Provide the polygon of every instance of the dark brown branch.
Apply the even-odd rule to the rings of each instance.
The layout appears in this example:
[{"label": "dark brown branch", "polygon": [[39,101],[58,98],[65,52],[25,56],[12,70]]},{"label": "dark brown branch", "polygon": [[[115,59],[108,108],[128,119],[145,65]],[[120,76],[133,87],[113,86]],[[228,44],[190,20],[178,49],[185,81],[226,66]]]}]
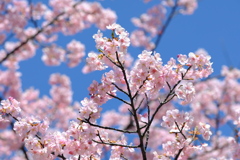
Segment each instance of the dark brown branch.
[{"label": "dark brown branch", "polygon": [[131,104],[124,100],[116,96],[109,93],[105,93],[108,95],[114,98],[119,100],[128,105],[132,105]]},{"label": "dark brown branch", "polygon": [[119,59],[118,52],[116,52],[116,57],[119,64],[119,68],[120,68],[123,74],[125,82],[126,82],[127,89],[129,97],[132,110],[133,117],[136,125],[137,131],[137,132],[139,139],[140,144],[139,145],[141,152],[143,160],[147,160],[146,151],[144,145],[144,141],[143,139],[144,137],[141,132],[141,128],[138,120],[138,116],[137,111],[134,105],[134,99],[132,95],[129,83],[127,77],[126,72],[124,67]]},{"label": "dark brown branch", "polygon": [[143,82],[142,84],[137,91],[132,98],[134,99],[138,94],[140,89],[142,88],[147,80],[148,77],[146,77],[146,78]]},{"label": "dark brown branch", "polygon": [[128,96],[128,93],[127,93],[119,87],[114,83],[111,84],[113,85],[120,91]]},{"label": "dark brown branch", "polygon": [[171,87],[169,83],[167,82],[166,82],[170,90],[171,90]]},{"label": "dark brown branch", "polygon": [[131,114],[133,117],[133,113],[128,107],[128,110]]},{"label": "dark brown branch", "polygon": [[149,135],[149,131],[148,129],[146,136],[145,149],[146,150],[148,145]]},{"label": "dark brown branch", "polygon": [[120,65],[115,62],[110,58],[104,54],[105,57],[116,66],[120,68]]},{"label": "dark brown branch", "polygon": [[9,114],[14,120],[19,121],[19,120],[10,113]]},{"label": "dark brown branch", "polygon": [[67,160],[66,159],[63,155],[62,153],[62,155],[58,155],[57,157],[62,158],[63,160]]},{"label": "dark brown branch", "polygon": [[[149,129],[146,133],[146,139],[145,146],[145,150],[146,150],[148,145],[149,135],[150,134],[149,131]],[[148,123],[150,120],[150,116],[151,112],[150,114],[150,108],[148,103],[147,104],[148,116]],[[147,94],[145,94],[146,100],[148,102],[148,99]]]},{"label": "dark brown branch", "polygon": [[184,148],[183,148],[181,149],[180,149],[174,159],[174,160],[178,160],[179,157]]},{"label": "dark brown branch", "polygon": [[122,154],[119,156],[125,160],[129,160],[127,158],[122,155],[124,154]]},{"label": "dark brown branch", "polygon": [[29,160],[29,157],[28,157],[26,149],[25,150],[24,145],[22,145],[20,149],[23,153],[26,160]]},{"label": "dark brown branch", "polygon": [[184,135],[182,131],[185,125],[185,122],[183,125],[181,129],[180,128],[177,122],[175,120],[175,123],[178,129],[180,134],[184,137],[185,141],[187,139],[185,135]]},{"label": "dark brown branch", "polygon": [[130,133],[128,134],[133,133],[138,133],[135,131],[131,131],[118,129],[110,127],[103,126],[91,123],[90,120],[86,119],[85,120],[81,120],[81,121],[89,124],[94,127],[102,128],[103,129],[112,130],[124,133]]},{"label": "dark brown branch", "polygon": [[137,108],[136,107],[136,111],[137,109],[138,111],[141,106],[144,100],[144,97],[140,102]]}]

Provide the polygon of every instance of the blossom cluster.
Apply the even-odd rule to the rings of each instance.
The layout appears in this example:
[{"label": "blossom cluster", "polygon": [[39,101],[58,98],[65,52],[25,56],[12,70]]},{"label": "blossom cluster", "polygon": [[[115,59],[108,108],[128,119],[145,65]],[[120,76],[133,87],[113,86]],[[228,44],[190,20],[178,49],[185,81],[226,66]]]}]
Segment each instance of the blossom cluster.
[{"label": "blossom cluster", "polygon": [[[140,18],[132,18],[132,21],[135,26],[139,28],[138,29],[132,32],[131,35],[131,41],[133,46],[139,47],[143,47],[147,49],[148,50],[152,50],[155,46],[155,45],[151,40],[153,37],[159,34],[160,27],[158,27],[164,25],[162,24],[165,18],[166,10],[163,5],[159,4],[160,5],[157,5],[148,10],[148,12],[141,15]],[[145,33],[149,33],[151,35],[149,36],[145,35]]]},{"label": "blossom cluster", "polygon": [[[1,27],[0,41],[3,46],[0,50],[1,54],[0,60],[4,60],[3,65],[14,70],[19,68],[19,62],[33,57],[39,47],[43,47],[43,53],[42,60],[47,65],[59,65],[63,62],[67,62],[69,67],[73,67],[77,66],[85,54],[84,51],[85,47],[81,42],[73,41],[70,42],[65,49],[55,44],[58,38],[57,33],[61,32],[66,35],[73,35],[89,27],[94,24],[101,29],[104,29],[106,25],[113,23],[117,17],[113,10],[103,8],[98,2],[86,2],[71,0],[51,0],[48,6],[41,2],[36,3],[32,2],[29,4],[27,0],[8,0],[1,3],[0,12],[4,14],[1,15]],[[12,37],[17,38],[11,41],[8,39]]]},{"label": "blossom cluster", "polygon": [[21,112],[21,108],[19,106],[19,102],[14,99],[11,97],[10,97],[6,100],[2,100],[1,103],[1,107],[0,112],[4,114],[10,114],[15,117],[15,116],[19,116],[17,115]]},{"label": "blossom cluster", "polygon": [[[127,51],[122,51],[122,46],[125,50],[129,45],[128,33],[118,24],[114,24],[106,27],[112,31],[112,38],[103,37],[103,35],[100,31],[92,37],[95,39],[97,50],[98,48],[101,54],[89,53],[87,60],[87,64],[85,67],[85,71],[102,70],[110,66],[113,68],[103,76],[100,84],[94,80],[89,89],[90,94],[96,103],[104,104],[109,99],[115,96],[115,88],[113,84],[121,86],[121,85],[129,83],[129,85],[132,95],[137,94],[135,93],[143,94],[147,93],[149,98],[156,98],[158,92],[163,88],[165,88],[169,85],[173,85],[182,80],[192,80],[206,77],[213,72],[211,58],[206,52],[199,50],[195,53],[191,52],[188,56],[180,54],[178,57],[179,64],[176,63],[176,60],[172,59],[165,65],[163,65],[162,60],[159,53],[154,53],[145,50],[138,55],[138,59],[130,71],[125,67],[123,72],[122,68],[125,63],[124,57]],[[178,97],[186,102],[191,102],[195,93],[192,83],[188,83],[186,84],[182,84],[177,88],[175,93]],[[115,38],[115,34],[120,36]],[[124,87],[120,89],[124,90]]]},{"label": "blossom cluster", "polygon": [[103,37],[102,31],[101,33],[99,29],[98,32],[92,37],[94,38],[96,43],[96,48],[102,53],[98,55],[96,54],[91,52],[88,54],[88,58],[86,59],[87,63],[87,65],[83,68],[83,72],[86,73],[97,70],[102,70],[106,68],[108,67],[106,66],[114,66],[113,62],[116,63],[119,61],[123,63],[127,63],[128,56],[127,49],[128,48],[130,44],[129,33],[122,27],[118,24],[115,23],[106,27],[107,29],[112,31],[112,36],[111,38]]},{"label": "blossom cluster", "polygon": [[[159,53],[152,54],[152,52],[144,51],[138,56],[140,60],[138,60],[130,73],[130,75],[132,78],[130,82],[131,86],[132,86],[131,91],[135,92],[140,89],[140,93],[142,92],[144,93],[149,92],[149,97],[151,97],[158,94],[156,93],[163,88],[167,88],[167,83],[171,85],[177,84],[178,81],[186,79],[196,79],[206,77],[213,72],[212,65],[210,61],[210,56],[196,53],[196,54],[191,52],[188,57],[185,55],[179,55],[178,58],[179,64],[176,63],[176,60],[170,59],[166,65],[162,65],[162,61]],[[182,99],[187,102],[191,102],[192,99],[195,93],[194,87],[193,87],[192,83],[186,83],[188,84],[183,84],[176,89],[176,94],[178,98]]]},{"label": "blossom cluster", "polygon": [[[196,140],[198,135],[202,135],[205,140],[209,140],[212,133],[210,129],[210,125],[209,124],[205,124],[201,122],[196,126],[194,127],[193,124],[194,118],[187,112],[183,112],[182,114],[179,110],[175,109],[173,110],[169,110],[167,111],[165,116],[163,116],[163,122],[160,124],[164,127],[166,127],[170,129],[169,133],[173,133],[176,134],[176,139],[172,141],[167,142],[162,145],[164,152],[164,156],[169,157],[174,157],[178,154],[179,150],[183,150],[180,156],[187,157],[192,154],[193,151],[200,151],[207,146],[207,144],[203,144],[198,146],[193,145],[192,143]],[[192,131],[193,126],[194,128]]]}]

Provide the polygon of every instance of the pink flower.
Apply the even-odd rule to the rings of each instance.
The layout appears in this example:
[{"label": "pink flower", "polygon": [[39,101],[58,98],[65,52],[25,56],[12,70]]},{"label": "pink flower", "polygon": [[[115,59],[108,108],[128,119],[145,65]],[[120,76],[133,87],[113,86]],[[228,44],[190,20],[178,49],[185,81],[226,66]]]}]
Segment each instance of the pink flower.
[{"label": "pink flower", "polygon": [[188,112],[184,112],[182,113],[178,111],[180,110],[175,109],[173,110],[169,110],[167,111],[165,116],[162,117],[163,121],[161,124],[161,126],[165,127],[170,128],[170,132],[173,133],[179,133],[181,129],[182,130],[189,130],[192,125],[194,119]]},{"label": "pink flower", "polygon": [[18,101],[11,97],[10,97],[6,100],[2,100],[1,102],[2,108],[1,106],[0,112],[10,114],[15,117],[21,112],[21,107],[20,109],[19,103]]},{"label": "pink flower", "polygon": [[178,57],[178,61],[179,61],[181,65],[185,65],[187,63],[187,59],[188,60],[186,55],[179,54]]},{"label": "pink flower", "polygon": [[13,130],[16,131],[17,135],[22,139],[24,139],[31,135],[35,135],[39,132],[43,134],[44,134],[46,130],[48,127],[48,123],[42,124],[40,123],[42,122],[37,119],[33,117],[27,117],[25,118],[18,119],[18,121],[14,123],[14,127]]},{"label": "pink flower", "polygon": [[[89,55],[88,56],[86,60],[87,64],[83,69],[83,72],[86,73],[97,70],[103,70],[107,68],[109,68],[101,61],[101,57],[96,54],[97,53],[91,52],[87,54]],[[87,67],[89,68],[86,68]]]},{"label": "pink flower", "polygon": [[91,118],[90,120],[93,122],[100,117],[101,108],[99,107],[98,106],[93,100],[86,98],[85,99],[81,101],[82,107],[81,106],[79,111],[80,113],[80,119],[84,119],[82,120],[86,119]]},{"label": "pink flower", "polygon": [[199,127],[200,125],[199,130],[202,134],[204,139],[207,140],[209,140],[211,135],[212,135],[212,133],[210,129],[210,125],[208,124],[204,124],[206,123],[199,122]]},{"label": "pink flower", "polygon": [[189,83],[181,85],[175,92],[178,98],[183,100],[187,103],[191,102],[193,99],[195,95],[195,89],[192,83],[189,82]]},{"label": "pink flower", "polygon": [[118,24],[114,23],[105,27],[108,29],[113,30],[114,30],[118,28],[120,28],[122,27]]},{"label": "pink flower", "polygon": [[130,37],[131,41],[131,44],[134,46],[139,47],[143,46],[144,48],[148,50],[152,50],[155,46],[153,42],[151,41],[151,37],[150,37],[146,35],[145,35],[144,31],[140,30],[136,30],[132,32]]},{"label": "pink flower", "polygon": [[85,47],[82,43],[81,43],[75,40],[73,40],[67,45],[67,49],[68,49],[70,53],[67,54],[67,57],[69,61],[68,62],[68,66],[70,67],[74,67],[78,65],[81,61],[84,56],[85,56],[85,51],[84,53]]},{"label": "pink flower", "polygon": [[46,65],[54,66],[59,65],[64,61],[65,53],[65,52],[62,48],[55,46],[57,45],[53,45],[49,47],[43,49],[43,53],[44,53],[42,57],[42,59]]},{"label": "pink flower", "polygon": [[197,0],[179,0],[178,3],[179,6],[184,7],[179,11],[183,14],[193,14],[193,13],[196,9],[198,5],[198,4]]},{"label": "pink flower", "polygon": [[53,102],[59,107],[67,107],[72,101],[72,97],[71,82],[69,78],[65,75],[61,75],[57,73],[53,74],[52,74],[49,81],[52,86],[51,91],[50,89],[50,94],[52,97]]}]

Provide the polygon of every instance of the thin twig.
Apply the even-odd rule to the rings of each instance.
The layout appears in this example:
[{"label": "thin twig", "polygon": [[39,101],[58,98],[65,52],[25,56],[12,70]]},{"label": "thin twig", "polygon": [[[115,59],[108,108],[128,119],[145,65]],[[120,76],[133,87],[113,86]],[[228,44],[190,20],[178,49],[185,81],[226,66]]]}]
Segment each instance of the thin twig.
[{"label": "thin twig", "polygon": [[80,120],[83,122],[90,124],[92,126],[104,129],[118,131],[118,132],[127,133],[138,133],[135,131],[131,131],[118,129],[110,127],[103,126],[91,123],[88,119],[84,119],[86,120]]},{"label": "thin twig", "polygon": [[105,93],[108,95],[114,98],[119,100],[128,105],[132,105],[130,103],[116,96],[109,93]]},{"label": "thin twig", "polygon": [[123,90],[114,83],[111,84],[113,85],[120,91],[128,96],[128,93]]},{"label": "thin twig", "polygon": [[184,126],[185,122],[183,125],[181,129],[180,128],[177,122],[175,120],[175,123],[178,129],[180,134],[184,137],[185,141],[187,139],[185,135],[184,135],[182,131],[185,125]]},{"label": "thin twig", "polygon": [[149,79],[148,78],[147,76],[146,78],[143,82],[139,87],[137,91],[132,98],[134,99],[138,94],[140,89],[144,86],[145,82]]},{"label": "thin twig", "polygon": [[140,108],[144,100],[144,97],[140,102],[137,108],[135,109],[138,110]]},{"label": "thin twig", "polygon": [[176,0],[175,3],[174,8],[173,6],[169,16],[168,17],[168,18],[162,28],[160,33],[159,33],[157,38],[154,44],[155,44],[155,46],[152,50],[152,53],[155,51],[159,44],[162,38],[162,37],[171,21],[175,14],[178,6],[177,1],[179,0]]}]

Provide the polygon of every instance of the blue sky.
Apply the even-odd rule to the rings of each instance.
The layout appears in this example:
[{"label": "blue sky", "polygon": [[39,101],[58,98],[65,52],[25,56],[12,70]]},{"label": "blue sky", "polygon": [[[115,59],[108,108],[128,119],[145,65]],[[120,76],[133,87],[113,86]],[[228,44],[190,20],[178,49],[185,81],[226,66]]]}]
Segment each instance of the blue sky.
[{"label": "blue sky", "polygon": [[[163,60],[165,63],[171,57],[176,58],[177,54],[187,54],[192,51],[195,51],[199,48],[204,48],[212,57],[214,71],[213,75],[219,75],[222,65],[228,65],[236,67],[240,67],[240,8],[240,0],[200,0],[198,8],[193,15],[178,15],[172,20],[163,37],[159,46],[156,51],[160,53]],[[41,91],[41,95],[47,94],[48,95],[50,87],[48,81],[50,74],[56,72],[68,75],[72,81],[72,86],[74,93],[73,99],[79,101],[88,95],[87,88],[92,81],[93,80],[99,80],[101,76],[100,71],[85,75],[81,73],[84,62],[77,67],[73,68],[68,68],[65,64],[55,67],[46,67],[41,60],[42,52],[38,51],[36,56],[29,60],[20,63],[20,70],[22,73],[22,78],[23,90],[24,90],[32,86]],[[159,0],[153,0],[150,4],[145,4],[140,0],[131,0],[131,4],[128,0],[106,0],[104,1],[97,1],[103,5],[103,7],[114,9],[118,17],[117,23],[121,24],[130,34],[135,28],[131,22],[131,17],[138,17],[154,4],[159,3]],[[90,51],[97,51],[92,35],[97,32],[97,28],[93,26],[93,27],[73,36],[66,37],[62,35],[59,36],[59,44],[65,47],[67,43],[74,39],[78,40],[85,44],[86,48],[86,54]],[[142,51],[138,48],[129,48],[129,52],[135,57]]]}]

